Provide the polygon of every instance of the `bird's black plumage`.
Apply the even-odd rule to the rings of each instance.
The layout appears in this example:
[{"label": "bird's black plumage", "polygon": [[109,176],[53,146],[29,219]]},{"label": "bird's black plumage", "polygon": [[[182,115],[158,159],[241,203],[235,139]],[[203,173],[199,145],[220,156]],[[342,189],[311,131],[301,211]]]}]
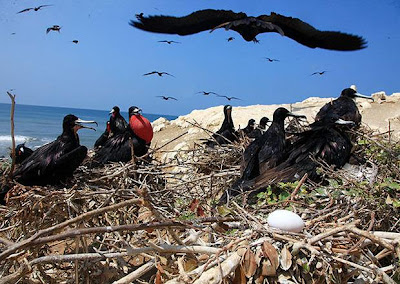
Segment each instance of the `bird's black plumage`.
[{"label": "bird's black plumage", "polygon": [[[25,146],[25,143],[24,143],[16,146],[15,151],[15,162],[16,164],[20,164],[33,153],[33,150]],[[10,155],[11,157],[11,154]]]},{"label": "bird's black plumage", "polygon": [[64,117],[63,124],[63,132],[56,140],[41,147],[36,150],[26,159],[25,159],[13,174],[14,178],[19,182],[25,185],[39,185],[50,184],[59,182],[72,175],[75,170],[82,162],[86,156],[87,152],[87,148],[80,145],[77,131],[81,128],[89,128],[84,126],[80,123],[96,123],[92,121],[83,121],[74,115],[71,114]]},{"label": "bird's black plumage", "polygon": [[105,142],[107,141],[110,136],[110,123],[108,120],[106,124],[106,128],[105,130],[101,135],[96,141],[94,145],[95,148],[102,146],[104,146]]},{"label": "bird's black plumage", "polygon": [[140,17],[137,22],[133,20],[129,23],[135,27],[146,31],[171,34],[186,35],[194,34],[206,30],[213,30],[220,27],[227,29],[231,29],[239,33],[247,41],[257,41],[256,36],[261,33],[270,32],[276,32],[292,39],[303,45],[313,48],[317,47],[326,49],[347,51],[361,49],[366,47],[366,42],[362,37],[335,31],[321,31],[304,22],[299,19],[285,16],[274,13],[267,15],[261,15],[257,17],[250,17],[243,13],[236,13],[232,11],[224,10],[219,10],[207,9],[194,12],[186,16],[181,17],[165,16],[162,15],[158,16]]},{"label": "bird's black plumage", "polygon": [[335,115],[344,120],[349,121],[353,121],[356,125],[360,125],[362,117],[354,101],[356,97],[371,99],[374,100],[370,97],[367,97],[358,93],[353,89],[349,88],[345,88],[341,93],[339,98],[331,102],[324,105],[319,111],[316,116],[315,120],[319,121],[323,120],[326,116],[330,116]]},{"label": "bird's black plumage", "polygon": [[[116,134],[107,140],[103,146],[96,151],[94,158],[95,161],[101,164],[112,162],[129,162],[132,158],[132,147],[133,145],[134,155],[139,157],[144,155],[148,152],[148,147],[145,141],[136,135],[128,125],[124,132]],[[134,114],[134,107],[129,108],[129,118]]]},{"label": "bird's black plumage", "polygon": [[53,26],[46,29],[46,34],[47,34],[51,31],[56,31],[60,33],[61,27],[58,25],[53,25]]},{"label": "bird's black plumage", "polygon": [[256,138],[252,135],[254,135],[255,127],[255,121],[254,119],[250,119],[248,122],[247,126],[240,131],[244,134],[242,135],[244,135],[250,138]]},{"label": "bird's black plumage", "polygon": [[114,135],[122,133],[124,133],[128,127],[128,124],[124,118],[120,113],[120,109],[118,106],[114,106],[110,112],[111,116],[110,117],[109,123],[110,121],[110,132]]},{"label": "bird's black plumage", "polygon": [[169,96],[156,96],[162,98],[164,100],[168,100],[172,99],[173,100],[178,100],[176,98]]},{"label": "bird's black plumage", "polygon": [[329,165],[333,165],[337,168],[343,167],[348,161],[350,157],[352,145],[350,138],[345,129],[341,129],[341,125],[354,125],[354,121],[345,121],[339,118],[338,114],[332,114],[325,116],[322,120],[317,121],[310,125],[311,129],[302,133],[300,139],[295,142],[290,148],[287,159],[274,168],[264,171],[257,177],[253,181],[252,189],[259,189],[272,181],[277,182],[281,181],[286,182],[291,182],[300,179],[306,172],[311,180],[318,180],[319,176],[316,170],[319,165],[317,161],[320,159]]},{"label": "bird's black plumage", "polygon": [[231,114],[232,110],[232,106],[228,105],[224,105],[224,120],[220,128],[216,133],[212,135],[213,139],[214,140],[210,140],[206,141],[206,145],[212,147],[216,145],[220,145],[227,144],[234,142],[238,139],[238,136],[235,130]]}]

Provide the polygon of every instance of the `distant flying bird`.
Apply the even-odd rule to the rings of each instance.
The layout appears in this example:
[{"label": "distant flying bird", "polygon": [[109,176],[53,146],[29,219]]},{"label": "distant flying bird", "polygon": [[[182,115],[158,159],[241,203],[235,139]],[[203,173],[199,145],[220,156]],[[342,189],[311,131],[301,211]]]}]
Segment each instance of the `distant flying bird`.
[{"label": "distant flying bird", "polygon": [[166,72],[161,72],[155,71],[148,73],[142,75],[145,76],[146,76],[154,74],[158,74],[158,76],[162,77],[164,75],[168,75],[174,77],[176,77]]},{"label": "distant flying bird", "polygon": [[17,11],[17,15],[19,13],[27,12],[31,10],[37,11],[44,7],[51,6],[53,5],[40,5],[40,6],[32,8],[27,8],[22,10],[18,12]]},{"label": "distant flying bird", "polygon": [[226,40],[229,42],[234,40],[236,38],[232,37],[230,37]]},{"label": "distant flying bird", "polygon": [[232,11],[207,9],[194,12],[189,15],[183,17],[163,16],[164,15],[156,16],[143,17],[135,21],[131,21],[130,25],[143,30],[160,33],[184,35],[189,35],[208,30],[212,31],[218,28],[232,29],[240,34],[247,41],[257,41],[256,36],[261,33],[274,32],[290,38],[303,45],[313,48],[319,47],[324,49],[348,51],[362,49],[366,47],[366,42],[362,37],[335,31],[321,31],[304,22],[299,19],[285,16],[274,13],[267,15],[261,15],[257,17],[250,17],[243,13],[236,13]]},{"label": "distant flying bird", "polygon": [[206,96],[210,94],[214,94],[218,96],[218,94],[214,92],[213,92],[199,91],[201,92],[197,92],[196,94],[200,94],[200,93]]},{"label": "distant flying bird", "polygon": [[12,33],[11,34],[11,35],[15,35],[17,33],[14,32]]},{"label": "distant flying bird", "polygon": [[327,72],[329,71],[322,71],[320,72],[315,72],[310,75],[310,76],[317,75],[317,74],[322,75],[326,73]]},{"label": "distant flying bird", "polygon": [[231,99],[238,100],[242,100],[240,98],[234,97],[230,97],[223,95],[216,95],[219,97],[223,97],[227,99],[229,101],[233,100]]},{"label": "distant flying bird", "polygon": [[58,31],[60,34],[60,29],[62,28],[58,25],[54,25],[51,27],[47,28],[46,33],[47,34],[51,31]]},{"label": "distant flying bird", "polygon": [[266,59],[270,62],[275,62],[273,61],[278,62],[280,61],[280,60],[269,58],[270,57],[265,57],[265,59]]},{"label": "distant flying bird", "polygon": [[72,40],[71,42],[75,44],[78,44],[80,42],[77,40]]},{"label": "distant flying bird", "polygon": [[171,40],[172,41],[165,40],[161,40],[163,41],[159,41],[157,42],[170,44],[173,43],[177,43],[177,44],[182,42],[178,42]]},{"label": "distant flying bird", "polygon": [[171,99],[174,100],[178,100],[176,98],[168,96],[156,96],[162,98],[163,100],[167,100]]}]

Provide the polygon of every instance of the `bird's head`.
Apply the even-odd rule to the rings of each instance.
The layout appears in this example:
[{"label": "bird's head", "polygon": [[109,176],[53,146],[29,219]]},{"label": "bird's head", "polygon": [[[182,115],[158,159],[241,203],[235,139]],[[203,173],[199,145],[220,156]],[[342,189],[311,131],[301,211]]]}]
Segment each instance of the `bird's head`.
[{"label": "bird's head", "polygon": [[260,125],[264,127],[265,127],[270,120],[266,117],[262,117],[259,124]]},{"label": "bird's head", "polygon": [[298,115],[291,112],[285,108],[281,107],[277,109],[276,109],[273,115],[273,121],[283,121],[285,118],[289,117],[302,118],[306,118],[306,116],[302,115]]},{"label": "bird's head", "polygon": [[118,106],[114,106],[111,110],[109,114],[110,114],[114,117],[118,115],[119,113],[120,115],[120,108]]},{"label": "bird's head", "polygon": [[371,97],[363,95],[359,93],[355,90],[352,88],[345,88],[341,93],[341,97],[348,97],[354,99],[357,97],[361,98],[370,99],[373,101],[375,100]]},{"label": "bird's head", "polygon": [[128,111],[129,115],[130,118],[133,115],[139,115],[141,111],[141,109],[136,106],[131,106]]},{"label": "bird's head", "polygon": [[79,129],[84,128],[95,130],[94,128],[83,125],[84,124],[96,124],[96,126],[98,125],[97,122],[93,121],[87,121],[79,119],[79,118],[72,114],[68,114],[70,115],[66,115],[63,120],[63,127],[64,131],[71,130],[76,134]]},{"label": "bird's head", "polygon": [[248,122],[248,126],[254,128],[255,126],[255,120],[254,119],[250,119]]}]

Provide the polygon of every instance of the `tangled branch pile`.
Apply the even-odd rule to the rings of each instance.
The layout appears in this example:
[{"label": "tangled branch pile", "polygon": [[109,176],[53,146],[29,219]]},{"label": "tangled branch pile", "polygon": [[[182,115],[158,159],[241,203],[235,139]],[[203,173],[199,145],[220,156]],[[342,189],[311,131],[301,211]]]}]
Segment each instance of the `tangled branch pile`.
[{"label": "tangled branch pile", "polygon": [[[101,168],[91,168],[89,163],[80,167],[72,179],[63,185],[43,187],[14,185],[9,196],[7,207],[0,207],[0,283],[72,283],[218,283],[222,281],[229,283],[312,283],[345,283],[361,279],[370,282],[394,283],[399,280],[400,238],[399,208],[400,204],[400,145],[386,141],[382,135],[376,135],[366,128],[362,130],[355,154],[367,164],[355,175],[346,170],[338,171],[321,164],[321,174],[325,176],[325,183],[316,184],[304,179],[298,182],[269,186],[260,192],[240,196],[226,206],[215,208],[216,200],[239,175],[239,165],[244,143],[208,150],[200,145],[191,150],[178,152],[171,161],[161,162],[156,160],[122,164],[111,164]],[[307,224],[302,233],[292,233],[274,230],[267,225],[266,216],[276,208],[285,208],[300,214]],[[7,167],[3,167],[3,179],[7,173]]]}]

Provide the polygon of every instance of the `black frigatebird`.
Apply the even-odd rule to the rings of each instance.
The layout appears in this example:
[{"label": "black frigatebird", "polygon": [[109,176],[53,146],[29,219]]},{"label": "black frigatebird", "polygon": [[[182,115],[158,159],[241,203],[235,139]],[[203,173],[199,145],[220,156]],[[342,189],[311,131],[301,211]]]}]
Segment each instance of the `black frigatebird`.
[{"label": "black frigatebird", "polygon": [[255,129],[255,121],[254,119],[250,119],[248,122],[247,126],[240,131],[246,136],[250,138],[254,138],[255,137],[251,137]]},{"label": "black frigatebird", "polygon": [[161,43],[166,43],[170,45],[170,44],[174,43],[179,44],[182,42],[179,42],[171,40],[160,40],[162,41],[157,41]]},{"label": "black frigatebird", "polygon": [[210,94],[219,95],[217,93],[213,92],[209,91],[211,92],[202,91],[200,91],[195,94],[202,94],[206,96],[208,96]]},{"label": "black frigatebird", "polygon": [[[20,164],[28,157],[33,153],[33,150],[25,146],[25,142],[21,144],[17,145],[15,149],[15,162],[16,164]],[[11,154],[10,155],[11,157]]]},{"label": "black frigatebird", "polygon": [[53,26],[46,29],[46,34],[47,34],[51,31],[56,31],[60,33],[61,27],[58,25],[53,25]]},{"label": "black frigatebird", "polygon": [[41,8],[51,6],[53,5],[39,5],[41,6],[31,8],[27,8],[22,10],[16,13],[19,14],[17,13],[22,13],[27,12],[32,10],[35,11],[39,11]]},{"label": "black frigatebird", "polygon": [[280,60],[267,57],[263,57],[270,62],[279,62]]},{"label": "black frigatebird", "polygon": [[173,75],[166,72],[163,72],[154,71],[150,72],[142,75],[145,76],[156,74],[158,74],[158,76],[162,77],[164,75],[168,75],[174,77]]},{"label": "black frigatebird", "polygon": [[218,97],[222,97],[227,99],[228,101],[235,100],[242,100],[239,98],[235,97],[231,97],[224,95],[219,95],[217,94]]},{"label": "black frigatebird", "polygon": [[319,111],[316,116],[315,120],[318,121],[323,120],[325,116],[332,115],[336,115],[340,118],[347,121],[353,121],[357,126],[360,125],[362,117],[354,101],[354,99],[358,97],[361,98],[371,99],[373,102],[373,98],[360,94],[352,88],[345,88],[341,93],[340,97],[324,105]]},{"label": "black frigatebird", "polygon": [[98,124],[94,121],[85,121],[80,119],[74,115],[70,114],[63,118],[63,133],[54,141],[42,146],[34,151],[29,157],[24,160],[14,173],[13,176],[19,183],[26,185],[41,185],[57,183],[71,176],[75,170],[83,161],[87,153],[87,148],[80,145],[77,131],[82,128],[96,129],[82,125],[85,123],[93,123]]},{"label": "black frigatebird", "polygon": [[239,33],[247,41],[257,41],[256,36],[261,33],[274,32],[290,38],[305,46],[312,48],[316,47],[333,50],[340,50],[345,51],[362,49],[366,47],[366,42],[362,37],[335,31],[321,31],[304,22],[299,19],[285,16],[274,13],[267,15],[261,15],[257,17],[251,17],[242,12],[238,13],[228,10],[221,10],[207,9],[194,12],[186,16],[181,17],[167,16],[162,15],[137,18],[138,21],[131,20],[130,25],[143,30],[160,33],[184,35],[189,35],[208,30],[212,31],[218,28],[230,29]]},{"label": "black frigatebird", "polygon": [[124,133],[128,127],[128,124],[124,118],[120,113],[120,109],[118,106],[114,106],[110,112],[110,116],[111,115],[109,120],[110,124],[110,129],[111,135],[119,134],[120,133]]},{"label": "black frigatebird", "polygon": [[226,40],[229,42],[234,40],[236,38],[232,37],[230,37]]},{"label": "black frigatebird", "polygon": [[161,98],[164,100],[171,100],[169,99],[174,100],[178,100],[176,98],[169,96],[155,96]]},{"label": "black frigatebird", "polygon": [[313,73],[309,76],[318,75],[316,74],[321,75],[322,75],[326,73],[327,72],[329,71],[318,71]]},{"label": "black frigatebird", "polygon": [[212,147],[218,144],[219,145],[228,144],[233,142],[237,140],[238,139],[238,135],[235,130],[233,122],[231,112],[232,114],[232,106],[230,105],[225,105],[223,110],[224,112],[224,120],[219,130],[214,134],[213,133],[212,138],[214,139],[206,141],[205,144],[211,147]]}]

